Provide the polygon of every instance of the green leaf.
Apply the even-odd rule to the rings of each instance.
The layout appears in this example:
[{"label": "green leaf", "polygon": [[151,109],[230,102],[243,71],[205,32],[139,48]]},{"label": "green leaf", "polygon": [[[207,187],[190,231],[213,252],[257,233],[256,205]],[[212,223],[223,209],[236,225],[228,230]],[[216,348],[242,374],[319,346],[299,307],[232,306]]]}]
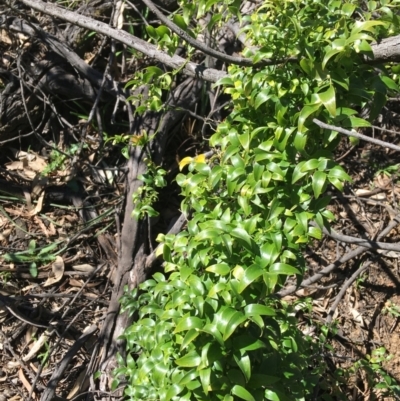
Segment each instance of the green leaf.
[{"label": "green leaf", "polygon": [[195,351],[191,351],[191,352],[180,358],[176,360],[175,359],[175,363],[179,366],[184,367],[197,367],[201,362],[201,358]]},{"label": "green leaf", "polygon": [[388,88],[393,90],[397,92],[399,92],[400,91],[399,87],[395,82],[395,81],[387,76],[380,76],[381,79]]},{"label": "green leaf", "polygon": [[299,180],[306,175],[307,175],[307,172],[303,172],[302,168],[305,163],[303,160],[302,162],[298,163],[295,168],[293,172],[292,179],[292,184],[296,183]]},{"label": "green leaf", "polygon": [[265,305],[257,304],[249,304],[245,307],[244,311],[246,316],[260,315],[275,316],[276,314],[275,310],[272,308]]},{"label": "green leaf", "polygon": [[231,391],[231,393],[234,395],[246,401],[256,401],[254,397],[251,395],[249,391],[248,391],[243,387],[239,385],[234,385]]},{"label": "green leaf", "polygon": [[146,68],[146,71],[152,74],[152,75],[157,77],[163,75],[164,71],[158,67],[154,66],[150,66]]},{"label": "green leaf", "polygon": [[197,317],[192,316],[180,319],[174,331],[174,333],[176,333],[192,329],[201,329],[204,325],[203,320]]},{"label": "green leaf", "polygon": [[217,274],[223,276],[229,274],[230,270],[230,268],[228,264],[224,263],[220,263],[208,267],[207,266],[206,271]]},{"label": "green leaf", "polygon": [[229,320],[226,327],[222,334],[223,334],[223,340],[225,341],[233,334],[237,327],[245,321],[247,320],[246,316],[242,313],[238,311],[235,311]]},{"label": "green leaf", "polygon": [[200,333],[200,331],[195,329],[191,329],[189,330],[188,330],[182,342],[181,347],[180,349],[183,350],[184,349],[196,339]]},{"label": "green leaf", "polygon": [[[243,352],[246,351],[252,351],[263,348],[266,348],[266,344],[261,340],[260,339],[256,339],[253,337],[247,334],[235,337],[235,341],[233,342],[233,346],[234,348]],[[259,318],[259,315],[255,315],[258,316]]]},{"label": "green leaf", "polygon": [[271,391],[273,390],[266,389],[264,395],[267,400],[274,401],[280,401],[280,399],[276,393],[277,392]]},{"label": "green leaf", "polygon": [[300,274],[300,271],[294,267],[290,265],[283,263],[276,263],[268,270],[272,273],[287,275]]},{"label": "green leaf", "polygon": [[205,369],[200,370],[199,375],[200,379],[205,395],[209,395],[208,394],[210,387],[211,368],[207,368]]},{"label": "green leaf", "polygon": [[155,40],[158,40],[158,35],[154,27],[153,27],[149,25],[147,25],[145,29],[146,29],[146,31],[151,38]]},{"label": "green leaf", "polygon": [[180,394],[184,388],[182,385],[174,384],[175,383],[171,384],[167,392],[165,397],[165,401],[168,401]]},{"label": "green leaf", "polygon": [[322,105],[322,103],[315,103],[317,104],[308,105],[304,106],[301,111],[298,120],[298,130],[301,132],[305,123],[306,119],[312,114],[318,110]]},{"label": "green leaf", "polygon": [[216,325],[217,324],[211,323],[206,325],[205,325],[201,331],[211,335],[211,336],[215,338],[220,345],[224,347],[225,343],[222,337],[221,333],[218,329]]},{"label": "green leaf", "polygon": [[351,181],[351,177],[344,171],[342,167],[338,166],[336,166],[330,170],[328,174],[328,177],[331,178],[336,178],[343,181]]},{"label": "green leaf", "polygon": [[246,382],[248,382],[251,376],[251,362],[249,356],[246,352],[242,352],[244,353],[235,353],[234,355],[234,359],[236,363],[242,372],[245,378]]},{"label": "green leaf", "polygon": [[213,229],[205,229],[201,231],[195,236],[195,240],[198,241],[210,240],[215,242],[218,243],[220,238],[221,233],[219,230]]},{"label": "green leaf", "polygon": [[164,37],[164,35],[165,35],[169,36],[171,33],[168,27],[164,26],[165,25],[160,25],[155,29],[157,34],[160,39]]},{"label": "green leaf", "polygon": [[32,262],[29,266],[29,271],[32,277],[35,278],[38,276],[37,264],[34,262]]},{"label": "green leaf", "polygon": [[230,234],[234,237],[239,239],[243,241],[251,247],[252,245],[252,241],[250,236],[243,228],[237,227],[231,231]]},{"label": "green leaf", "polygon": [[184,31],[188,30],[187,29],[187,25],[184,19],[181,15],[177,14],[175,14],[173,20],[174,23],[180,28]]},{"label": "green leaf", "polygon": [[36,247],[36,242],[35,240],[31,240],[28,245],[28,251],[32,253],[33,252],[35,251]]},{"label": "green leaf", "polygon": [[310,227],[308,233],[310,236],[319,240],[323,239],[322,238],[322,232],[319,228],[315,227]]},{"label": "green leaf", "polygon": [[342,52],[344,48],[334,48],[336,49],[331,49],[331,50],[327,52],[323,60],[322,65],[322,69],[325,69],[325,67],[327,63],[333,56],[337,55],[337,54]]},{"label": "green leaf", "polygon": [[238,289],[239,293],[242,293],[247,287],[261,276],[264,272],[265,271],[258,266],[259,265],[253,264],[245,270],[243,277],[240,279]]},{"label": "green leaf", "polygon": [[385,25],[388,23],[381,21],[375,20],[371,20],[363,21],[357,20],[359,21],[356,21],[350,35],[354,35],[362,31],[368,31],[373,33],[375,31],[374,27],[377,26],[381,25]]},{"label": "green leaf", "polygon": [[318,159],[311,159],[301,163],[301,169],[300,167],[301,172],[307,172],[311,170],[315,170],[317,167],[318,169],[319,161]]},{"label": "green leaf", "polygon": [[318,199],[322,192],[323,192],[324,188],[326,182],[327,174],[321,171],[317,171],[313,174],[312,179],[312,186],[315,198]]},{"label": "green leaf", "polygon": [[254,106],[256,110],[272,96],[269,94],[270,90],[268,89],[266,90],[264,90],[260,91],[256,97]]},{"label": "green leaf", "polygon": [[320,93],[318,93],[318,95],[323,104],[330,114],[331,116],[335,117],[336,115],[336,97],[334,88],[331,84],[328,89],[324,92]]}]

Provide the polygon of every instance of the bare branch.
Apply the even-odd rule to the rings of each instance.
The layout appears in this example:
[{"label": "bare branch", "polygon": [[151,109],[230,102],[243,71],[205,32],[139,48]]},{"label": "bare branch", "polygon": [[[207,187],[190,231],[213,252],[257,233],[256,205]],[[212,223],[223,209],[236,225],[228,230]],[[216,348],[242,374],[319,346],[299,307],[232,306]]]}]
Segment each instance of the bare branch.
[{"label": "bare branch", "polygon": [[371,46],[373,52],[374,58],[372,59],[367,59],[367,62],[372,64],[377,63],[395,61],[400,61],[400,35],[390,37],[382,40],[378,43],[372,43]]},{"label": "bare branch", "polygon": [[189,61],[176,55],[171,57],[165,52],[160,50],[155,46],[124,31],[115,29],[104,23],[49,3],[45,3],[39,0],[20,0],[21,3],[36,10],[87,29],[105,35],[122,43],[152,58],[154,58],[174,69],[182,68],[182,72],[190,76],[199,78],[211,82],[215,82],[228,75],[227,73],[216,69],[206,68],[200,65]]},{"label": "bare branch", "polygon": [[313,119],[313,122],[320,127],[324,129],[326,129],[338,132],[351,137],[355,137],[365,141],[373,143],[380,146],[392,149],[398,151],[400,151],[400,146],[395,145],[378,139],[372,138],[368,136],[361,134],[355,131],[351,131],[338,127],[324,123],[321,121],[317,119]]},{"label": "bare branch", "polygon": [[329,229],[323,228],[323,232],[330,237],[338,241],[353,244],[376,250],[386,250],[391,251],[400,252],[400,244],[387,243],[383,242],[378,242],[367,239],[359,238],[340,234],[333,229]]},{"label": "bare branch", "polygon": [[332,322],[333,315],[340,301],[343,297],[347,290],[351,285],[369,266],[372,262],[368,261],[357,269],[357,271],[353,273],[353,274],[343,285],[340,291],[336,297],[334,302],[330,308],[326,319],[326,323],[329,324]]},{"label": "bare branch", "polygon": [[341,265],[351,260],[367,251],[368,249],[364,247],[360,246],[346,254],[329,265],[322,269],[317,273],[302,282],[299,287],[295,285],[292,285],[282,289],[276,295],[280,298],[287,296],[294,293],[303,287],[307,287],[321,280],[321,278],[325,276],[330,273],[336,269]]}]

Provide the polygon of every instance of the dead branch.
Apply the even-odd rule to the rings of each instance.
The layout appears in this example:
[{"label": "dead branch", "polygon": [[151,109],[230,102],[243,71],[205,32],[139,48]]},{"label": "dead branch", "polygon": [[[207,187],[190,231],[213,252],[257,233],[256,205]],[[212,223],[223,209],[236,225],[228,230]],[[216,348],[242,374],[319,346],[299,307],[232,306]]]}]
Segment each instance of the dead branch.
[{"label": "dead branch", "polygon": [[[368,250],[368,248],[362,246],[358,246],[357,248],[349,252],[329,265],[324,268],[319,272],[310,277],[302,282],[298,287],[294,285],[289,286],[279,291],[276,295],[280,298],[287,296],[296,292],[300,288],[304,287],[308,287],[318,282],[323,277],[330,273],[343,264],[362,254]],[[400,220],[397,216],[388,225],[377,237],[378,240],[386,236],[392,229],[398,225]]]},{"label": "dead branch", "polygon": [[400,245],[398,244],[387,243],[374,241],[367,239],[358,238],[346,235],[340,234],[331,228],[329,230],[323,227],[323,232],[330,237],[338,241],[352,244],[356,244],[360,246],[374,250],[386,250],[391,251],[400,252]]},{"label": "dead branch", "polygon": [[39,0],[20,0],[21,3],[36,10],[60,19],[107,36],[116,40],[152,58],[156,59],[166,65],[174,69],[182,69],[182,72],[192,77],[197,77],[206,81],[215,82],[228,75],[227,73],[216,69],[206,68],[200,65],[189,61],[177,55],[171,57],[165,52],[160,50],[155,46],[124,31],[115,29],[104,23],[57,6],[50,3],[45,3]]},{"label": "dead branch", "polygon": [[[61,19],[112,38],[136,50],[169,66],[174,69],[181,69],[186,74],[193,77],[197,77],[210,82],[215,82],[228,75],[226,72],[211,68],[206,68],[198,64],[189,61],[177,55],[171,56],[145,41],[134,36],[123,30],[117,30],[104,23],[57,6],[50,3],[45,3],[39,0],[18,0],[22,3],[36,10]],[[374,58],[365,61],[374,63],[400,60],[400,51],[398,50],[400,41],[400,35],[386,39],[380,43],[372,44]],[[283,60],[263,60],[262,65],[281,64]],[[248,63],[247,59],[237,58],[241,62]],[[183,31],[178,29],[181,35],[185,34]],[[287,60],[291,62],[297,61],[294,59]],[[244,64],[247,65],[255,65],[253,64]]]},{"label": "dead branch", "polygon": [[350,131],[343,128],[324,123],[323,122],[319,120],[314,118],[313,121],[315,124],[324,129],[335,131],[339,133],[341,133],[350,137],[355,137],[368,142],[373,143],[380,146],[392,149],[398,151],[400,151],[400,146],[395,145],[378,139],[372,138],[368,136],[361,134],[355,131]]},{"label": "dead branch", "polygon": [[334,313],[337,307],[347,290],[351,285],[369,266],[369,265],[373,262],[369,261],[362,265],[361,265],[343,285],[340,291],[336,297],[334,303],[332,304],[330,308],[326,319],[326,323],[329,324],[331,323],[333,316]]}]

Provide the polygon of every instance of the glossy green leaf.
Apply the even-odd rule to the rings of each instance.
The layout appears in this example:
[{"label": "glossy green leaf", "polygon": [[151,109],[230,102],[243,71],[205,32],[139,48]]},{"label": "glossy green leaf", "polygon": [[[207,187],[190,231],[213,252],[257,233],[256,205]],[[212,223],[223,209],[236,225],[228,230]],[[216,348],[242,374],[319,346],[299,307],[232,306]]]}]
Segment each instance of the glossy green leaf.
[{"label": "glossy green leaf", "polygon": [[300,271],[296,268],[290,265],[283,263],[276,263],[268,270],[272,273],[287,275],[300,274]]},{"label": "glossy green leaf", "polygon": [[231,393],[234,395],[246,401],[256,401],[254,397],[252,396],[250,392],[243,387],[239,385],[234,385],[231,391]]},{"label": "glossy green leaf", "polygon": [[343,168],[339,166],[336,166],[330,170],[328,174],[329,179],[330,178],[334,178],[332,177],[339,179],[343,181],[351,181],[351,179],[349,175],[345,172]]},{"label": "glossy green leaf", "polygon": [[196,236],[196,241],[200,241],[209,240],[219,242],[220,234],[221,236],[221,232],[220,230],[212,229],[207,229],[200,231]]},{"label": "glossy green leaf", "polygon": [[385,25],[385,22],[381,21],[373,20],[370,20],[366,21],[356,21],[353,28],[351,32],[351,36],[359,32],[364,31],[374,32],[374,27],[377,26],[381,25]]},{"label": "glossy green leaf", "polygon": [[265,271],[258,266],[259,265],[254,264],[247,268],[246,269],[243,276],[240,280],[238,289],[239,293],[241,293],[252,283],[260,277],[261,277],[264,272]]},{"label": "glossy green leaf", "polygon": [[246,316],[242,313],[238,311],[235,311],[228,321],[227,325],[223,331],[222,333],[223,335],[223,340],[226,341],[234,332],[238,326],[247,320]]},{"label": "glossy green leaf", "polygon": [[230,235],[243,241],[249,245],[250,246],[252,245],[252,241],[250,236],[243,228],[237,227],[231,231],[230,234]]},{"label": "glossy green leaf", "polygon": [[217,274],[223,276],[229,274],[230,270],[230,268],[228,264],[224,263],[220,263],[208,267],[207,266],[206,271]]},{"label": "glossy green leaf", "polygon": [[247,316],[260,315],[275,316],[276,314],[275,310],[272,308],[265,305],[257,304],[248,304],[245,308],[245,315]]},{"label": "glossy green leaf", "polygon": [[305,163],[303,160],[302,162],[298,163],[295,168],[293,172],[292,179],[292,184],[296,183],[296,182],[302,178],[307,175],[307,173],[306,171],[302,171],[302,168]]},{"label": "glossy green leaf", "polygon": [[205,368],[207,369],[202,369],[199,371],[199,375],[200,379],[205,395],[208,395],[208,393],[210,389],[210,385],[211,369],[209,368]]},{"label": "glossy green leaf", "polygon": [[176,384],[172,384],[169,388],[166,394],[165,399],[167,401],[171,400],[174,397],[181,393],[183,389],[183,386]]},{"label": "glossy green leaf", "polygon": [[322,232],[319,228],[315,227],[310,227],[308,233],[310,236],[319,240],[323,239],[322,238]]},{"label": "glossy green leaf", "polygon": [[318,166],[319,164],[319,160],[315,159],[311,159],[304,162],[303,161],[300,168],[301,172],[307,172],[311,170],[315,170]]},{"label": "glossy green leaf", "polygon": [[205,325],[202,330],[204,332],[211,335],[212,337],[216,339],[218,343],[222,346],[225,344],[224,340],[223,340],[221,332],[218,329],[216,325],[217,324],[211,323],[206,325]]},{"label": "glossy green leaf", "polygon": [[270,93],[269,95],[270,90],[269,89],[267,90],[263,90],[259,92],[255,100],[254,106],[256,110],[264,103],[270,98]]},{"label": "glossy green leaf", "polygon": [[298,120],[298,131],[302,131],[305,122],[310,115],[314,113],[322,106],[322,102],[316,104],[304,106],[301,111]]},{"label": "glossy green leaf", "polygon": [[336,96],[334,88],[331,84],[328,89],[324,92],[322,92],[318,93],[318,95],[323,104],[330,114],[332,117],[336,116]]},{"label": "glossy green leaf", "polygon": [[247,334],[235,337],[235,340],[233,344],[233,347],[238,350],[241,350],[242,352],[247,351],[252,351],[263,348],[267,348],[266,347],[265,343],[261,340],[253,337]]},{"label": "glossy green leaf", "polygon": [[387,76],[384,76],[384,75],[380,77],[381,79],[388,88],[393,90],[397,92],[399,92],[400,91],[399,87],[395,82],[394,80]]},{"label": "glossy green leaf", "polygon": [[239,367],[245,378],[246,382],[248,382],[251,376],[251,363],[249,355],[245,352],[241,352],[239,353],[235,353],[234,355],[234,359],[238,367]]},{"label": "glossy green leaf", "polygon": [[264,395],[266,400],[275,401],[280,401],[280,399],[277,394],[277,393],[272,390],[268,389],[266,389]]},{"label": "glossy green leaf", "polygon": [[188,345],[189,345],[197,338],[200,333],[200,331],[195,329],[189,329],[185,335],[181,345],[181,350],[185,349]]},{"label": "glossy green leaf", "polygon": [[175,359],[175,363],[179,366],[184,367],[196,367],[200,364],[201,360],[201,358],[195,351],[191,351],[191,352],[180,358],[176,360]]},{"label": "glossy green leaf", "polygon": [[323,191],[325,186],[327,175],[327,174],[321,171],[317,171],[313,174],[312,179],[312,186],[315,198],[319,198],[319,197]]},{"label": "glossy green leaf", "polygon": [[179,332],[188,330],[193,329],[201,329],[204,325],[203,320],[197,317],[191,316],[190,317],[182,318],[178,323],[174,331],[174,333],[179,333]]}]

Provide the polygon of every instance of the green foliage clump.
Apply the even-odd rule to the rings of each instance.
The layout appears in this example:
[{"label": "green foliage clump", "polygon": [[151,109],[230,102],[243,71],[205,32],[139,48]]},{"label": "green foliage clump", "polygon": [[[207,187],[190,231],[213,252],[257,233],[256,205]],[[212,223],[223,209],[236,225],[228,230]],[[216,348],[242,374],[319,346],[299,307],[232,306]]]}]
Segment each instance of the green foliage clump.
[{"label": "green foliage clump", "polygon": [[[398,30],[398,18],[390,9],[397,1],[368,2],[369,11],[359,1],[266,1],[250,16],[242,18],[250,23],[244,28],[249,44],[243,55],[254,58],[254,67],[230,66],[228,77],[218,82],[231,97],[234,105],[232,113],[218,127],[210,142],[216,153],[207,161],[190,163],[188,174],[178,174],[177,181],[183,193],[182,211],[191,217],[186,230],[175,236],[161,235],[166,274],[158,273],[140,287],[140,292],[127,293],[122,301],[123,309],[139,315],[139,319],[125,333],[128,354],[115,375],[125,375],[129,380],[125,393],[130,400],[205,400],[288,401],[310,399],[318,382],[324,381],[318,345],[299,331],[292,306],[277,300],[275,295],[291,275],[299,282],[305,272],[304,246],[312,240],[321,238],[321,228],[328,225],[334,216],[326,209],[329,199],[324,194],[329,185],[341,190],[349,177],[331,156],[339,140],[337,133],[321,129],[312,122],[314,118],[330,124],[351,128],[368,126],[384,105],[388,93],[398,88],[384,67],[367,65],[365,60],[372,55],[370,43],[376,38]],[[190,16],[218,10],[217,1],[183,4],[182,14],[187,22]],[[237,2],[226,2],[231,12],[238,12]],[[361,109],[368,110],[368,120],[358,116]],[[273,66],[266,59],[284,60]]]}]

